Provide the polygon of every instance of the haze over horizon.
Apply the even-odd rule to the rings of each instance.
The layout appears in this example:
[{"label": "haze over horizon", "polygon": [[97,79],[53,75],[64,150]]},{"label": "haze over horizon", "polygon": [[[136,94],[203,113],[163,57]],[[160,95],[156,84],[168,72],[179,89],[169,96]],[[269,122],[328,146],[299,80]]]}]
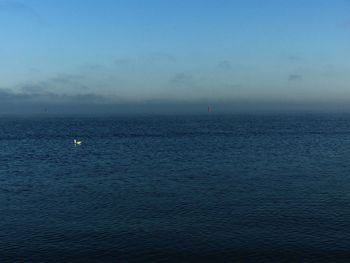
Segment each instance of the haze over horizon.
[{"label": "haze over horizon", "polygon": [[74,0],[47,1],[41,0],[0,0],[0,30],[1,34],[0,55],[0,114],[42,113],[47,107],[52,113],[107,113],[124,111],[133,112],[205,112],[207,104],[220,112],[303,111],[333,111],[350,112],[350,14],[350,2],[346,0],[308,0],[265,1],[251,0],[192,0],[186,1],[142,0]]}]

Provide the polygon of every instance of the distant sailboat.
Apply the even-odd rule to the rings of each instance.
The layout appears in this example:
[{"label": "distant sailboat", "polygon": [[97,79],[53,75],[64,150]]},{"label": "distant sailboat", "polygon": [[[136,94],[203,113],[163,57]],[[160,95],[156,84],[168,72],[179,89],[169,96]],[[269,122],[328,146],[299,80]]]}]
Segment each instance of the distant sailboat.
[{"label": "distant sailboat", "polygon": [[211,113],[212,110],[210,106],[208,106],[208,113]]}]

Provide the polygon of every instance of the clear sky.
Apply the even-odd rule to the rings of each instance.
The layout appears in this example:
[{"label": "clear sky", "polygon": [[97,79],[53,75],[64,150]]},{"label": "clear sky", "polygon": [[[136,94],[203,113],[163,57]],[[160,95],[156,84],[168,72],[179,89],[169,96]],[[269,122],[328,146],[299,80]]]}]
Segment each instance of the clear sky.
[{"label": "clear sky", "polygon": [[153,101],[163,102],[208,103],[252,102],[301,103],[350,103],[350,0],[144,0],[0,0],[0,99],[2,103],[50,102],[55,101],[97,103],[141,103]]}]

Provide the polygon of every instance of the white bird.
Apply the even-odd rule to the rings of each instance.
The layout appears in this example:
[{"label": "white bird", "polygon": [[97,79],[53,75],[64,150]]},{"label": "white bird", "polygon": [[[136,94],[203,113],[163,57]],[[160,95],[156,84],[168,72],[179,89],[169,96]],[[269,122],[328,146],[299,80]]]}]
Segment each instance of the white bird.
[{"label": "white bird", "polygon": [[74,139],[74,144],[77,145],[81,145],[82,143],[82,141],[77,141],[79,140]]}]

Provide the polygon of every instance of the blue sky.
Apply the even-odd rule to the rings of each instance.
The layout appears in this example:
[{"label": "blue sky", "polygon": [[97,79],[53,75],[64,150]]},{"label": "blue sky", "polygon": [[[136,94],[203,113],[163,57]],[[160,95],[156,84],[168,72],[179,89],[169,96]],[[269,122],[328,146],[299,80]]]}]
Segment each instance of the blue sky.
[{"label": "blue sky", "polygon": [[32,100],[48,100],[80,96],[93,97],[113,103],[123,101],[141,102],[146,101],[237,101],[242,100],[263,101],[334,102],[347,100],[350,96],[350,0],[265,0],[142,0],[28,0],[24,1],[0,0],[0,92],[6,99],[26,96]]}]

